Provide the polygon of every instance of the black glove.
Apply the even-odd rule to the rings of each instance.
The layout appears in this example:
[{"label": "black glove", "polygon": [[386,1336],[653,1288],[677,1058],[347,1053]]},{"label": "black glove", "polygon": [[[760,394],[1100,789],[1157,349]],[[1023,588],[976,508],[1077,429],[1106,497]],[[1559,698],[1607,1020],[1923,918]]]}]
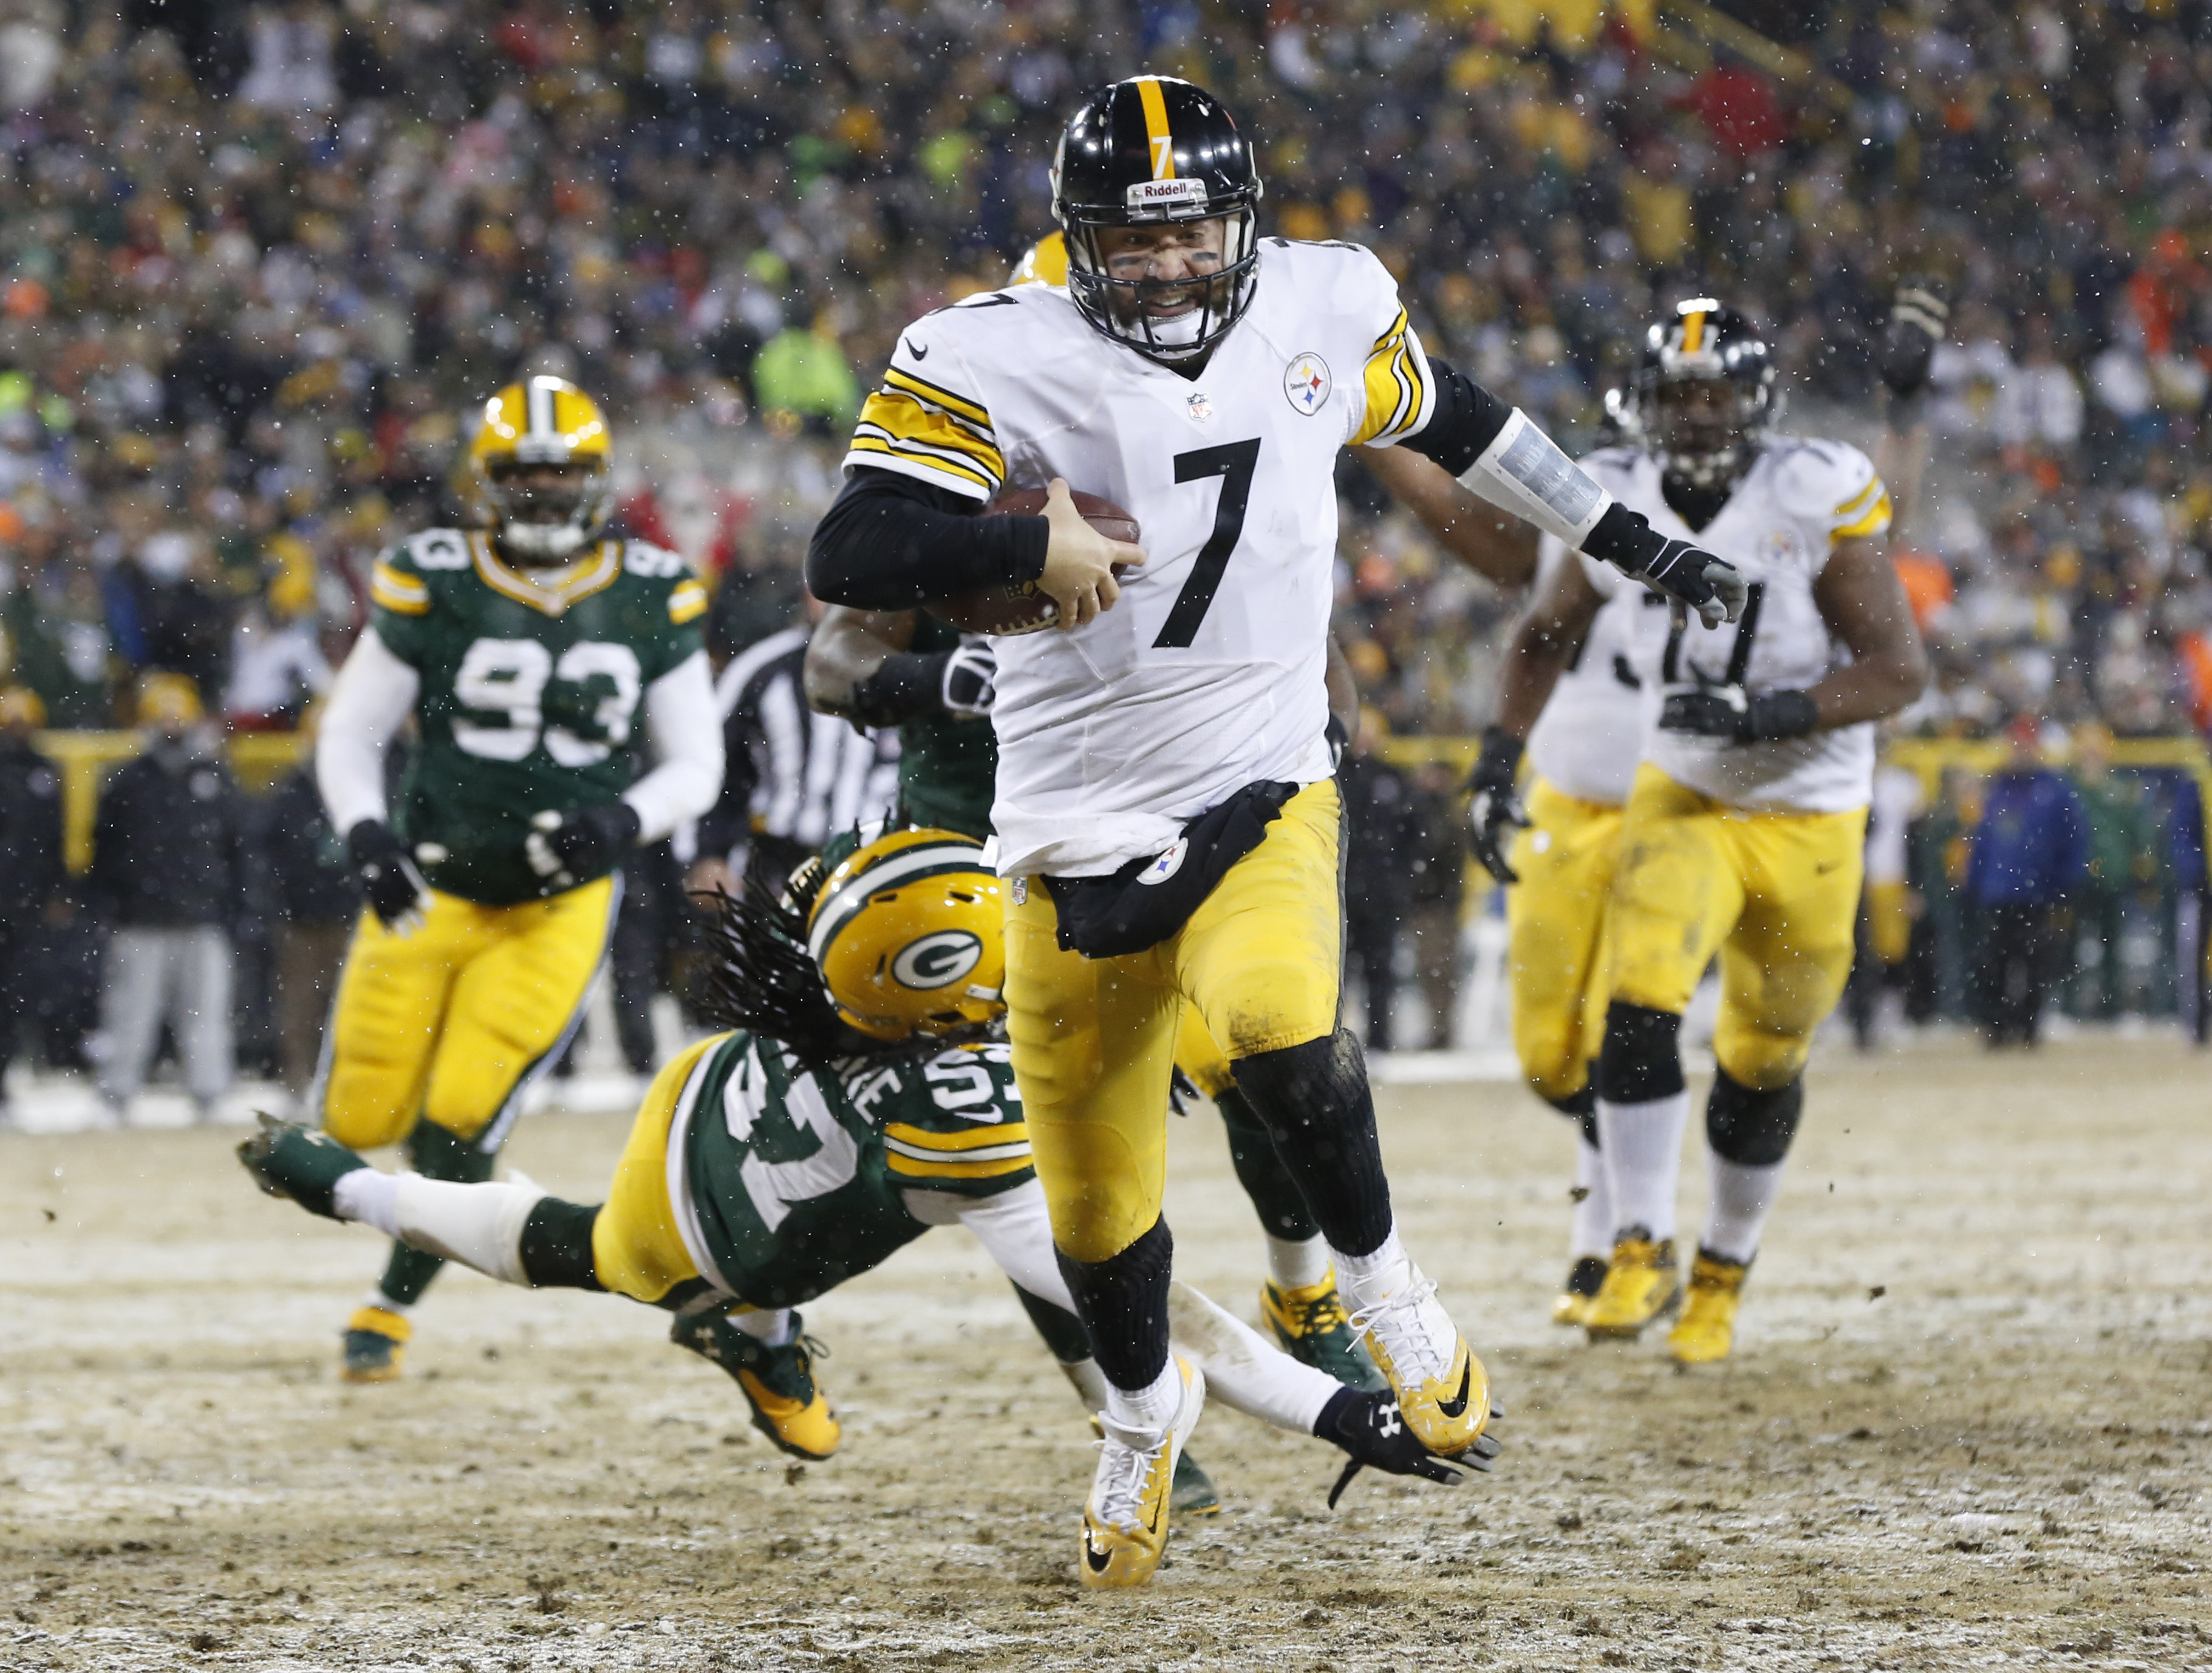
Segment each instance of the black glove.
[{"label": "black glove", "polygon": [[421,927],[430,903],[428,885],[399,836],[383,820],[366,819],[355,824],[346,836],[351,866],[372,910],[387,931],[403,936]]},{"label": "black glove", "polygon": [[1609,507],[1584,540],[1581,550],[1638,578],[1672,601],[1696,611],[1709,628],[1739,619],[1747,597],[1747,585],[1734,566],[1690,543],[1670,538],[1656,531],[1644,516],[1617,502]]},{"label": "black glove", "polygon": [[940,696],[944,711],[957,720],[987,719],[995,701],[996,655],[988,642],[981,639],[963,643],[947,655],[941,679]]},{"label": "black glove", "polygon": [[1941,279],[1923,276],[1900,279],[1891,313],[1875,347],[1875,356],[1879,374],[1891,392],[1903,400],[1918,395],[1929,379],[1935,349],[1947,333],[1949,309],[1946,286]]},{"label": "black glove", "polygon": [[1529,824],[1517,796],[1516,775],[1523,748],[1523,742],[1493,725],[1484,731],[1480,757],[1468,782],[1471,851],[1489,874],[1500,883],[1513,884],[1520,881],[1504,857],[1512,829]]},{"label": "black glove", "polygon": [[1668,692],[1664,699],[1658,724],[1661,730],[1721,739],[1741,745],[1805,737],[1817,728],[1817,707],[1808,691],[1790,690],[1751,694],[1740,685],[1702,685]]},{"label": "black glove", "polygon": [[[1404,1421],[1395,1396],[1387,1393],[1365,1393],[1346,1389],[1332,1395],[1314,1427],[1316,1437],[1332,1442],[1349,1455],[1349,1460],[1329,1494],[1327,1503],[1332,1510],[1360,1469],[1370,1466],[1390,1475],[1417,1475],[1449,1486],[1459,1484],[1467,1470],[1489,1471],[1501,1449],[1497,1439],[1486,1433],[1456,1457],[1431,1453]],[[1493,1408],[1492,1420],[1504,1415]]]},{"label": "black glove", "polygon": [[610,871],[641,833],[641,819],[635,809],[624,801],[574,809],[564,813],[544,811],[532,818],[531,834],[526,838],[526,854],[532,868],[556,891],[576,887],[578,883]]}]

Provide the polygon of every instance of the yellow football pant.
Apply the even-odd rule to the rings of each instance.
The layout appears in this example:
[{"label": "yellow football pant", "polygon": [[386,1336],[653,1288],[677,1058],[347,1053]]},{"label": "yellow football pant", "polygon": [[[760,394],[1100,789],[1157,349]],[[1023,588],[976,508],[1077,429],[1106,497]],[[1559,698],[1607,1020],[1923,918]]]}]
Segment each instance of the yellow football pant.
[{"label": "yellow football pant", "polygon": [[1723,995],[1714,1044],[1718,1065],[1736,1082],[1759,1092],[1784,1087],[1802,1070],[1814,1033],[1838,1002],[1852,962],[1867,809],[1835,813],[1756,812],[1737,809],[1700,795],[1648,763],[1640,769],[1623,818],[1620,854],[1607,920],[1612,1001],[1680,1014],[1714,954],[1719,955]]},{"label": "yellow football pant", "polygon": [[1869,934],[1874,950],[1881,964],[1893,967],[1903,964],[1910,949],[1911,925],[1907,885],[1901,880],[1867,884],[1865,906],[1869,922]]},{"label": "yellow football pant", "polygon": [[1520,881],[1508,891],[1509,963],[1514,1043],[1524,1076],[1539,1095],[1556,1102],[1581,1091],[1602,1043],[1607,1002],[1604,932],[1622,818],[1621,807],[1576,799],[1540,778],[1533,781],[1525,804],[1531,824],[1516,836],[1509,860]]},{"label": "yellow football pant", "polygon": [[717,1034],[684,1050],[659,1072],[644,1098],[613,1177],[605,1202],[592,1225],[594,1275],[606,1289],[651,1305],[659,1301],[676,1285],[701,1276],[680,1236],[668,1186],[668,1142],[675,1110],[684,1085],[703,1056],[728,1037]]},{"label": "yellow football pant", "polygon": [[1165,1129],[1170,1080],[1184,1014],[1193,1010],[1230,1062],[1333,1035],[1337,1025],[1341,937],[1339,878],[1340,803],[1334,780],[1322,780],[1302,789],[1175,936],[1140,953],[1095,961],[1057,947],[1054,904],[1042,880],[1030,879],[1019,904],[1008,891],[1006,992],[1009,1035],[1037,1171],[1047,1193],[1056,1245],[1073,1258],[1094,1263],[1122,1250],[1158,1220],[1164,1191]]},{"label": "yellow football pant", "polygon": [[326,1043],[320,1102],[324,1128],[351,1149],[371,1148],[403,1141],[420,1116],[486,1150],[497,1149],[519,1109],[521,1092],[575,1027],[609,941],[617,885],[611,875],[543,901],[490,907],[434,891],[425,923],[409,935],[394,934],[371,911],[362,914],[341,976]]}]

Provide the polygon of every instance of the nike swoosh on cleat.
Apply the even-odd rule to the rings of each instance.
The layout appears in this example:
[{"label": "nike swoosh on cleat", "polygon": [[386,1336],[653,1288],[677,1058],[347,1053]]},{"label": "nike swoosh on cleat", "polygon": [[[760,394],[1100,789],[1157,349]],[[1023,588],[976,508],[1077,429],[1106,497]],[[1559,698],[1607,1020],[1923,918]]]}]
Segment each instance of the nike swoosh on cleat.
[{"label": "nike swoosh on cleat", "polygon": [[1090,1532],[1086,1528],[1085,1537],[1085,1558],[1093,1573],[1104,1572],[1111,1560],[1111,1552],[1103,1552],[1096,1548],[1092,1542]]},{"label": "nike swoosh on cleat", "polygon": [[1462,1386],[1455,1398],[1438,1402],[1438,1409],[1445,1417],[1455,1420],[1465,1414],[1468,1406],[1471,1390],[1471,1363],[1463,1366]]}]

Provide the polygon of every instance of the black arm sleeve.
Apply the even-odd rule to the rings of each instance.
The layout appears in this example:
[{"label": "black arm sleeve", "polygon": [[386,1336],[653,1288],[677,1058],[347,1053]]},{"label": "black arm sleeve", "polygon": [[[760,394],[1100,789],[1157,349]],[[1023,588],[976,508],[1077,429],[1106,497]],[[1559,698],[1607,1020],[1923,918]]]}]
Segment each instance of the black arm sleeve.
[{"label": "black arm sleeve", "polygon": [[900,726],[911,718],[944,713],[943,687],[951,651],[932,653],[896,652],[887,655],[877,670],[854,687],[851,706],[853,718],[863,726],[879,728]]},{"label": "black arm sleeve", "polygon": [[903,610],[993,584],[1016,584],[1037,580],[1044,568],[1049,524],[1042,515],[980,518],[974,501],[894,471],[864,466],[854,468],[843,490],[813,532],[805,567],[808,590],[823,601],[868,610]]},{"label": "black arm sleeve", "polygon": [[1427,425],[1398,444],[1431,459],[1455,478],[1462,474],[1489,447],[1510,417],[1511,409],[1446,362],[1431,356],[1427,363],[1437,388],[1436,405]]}]

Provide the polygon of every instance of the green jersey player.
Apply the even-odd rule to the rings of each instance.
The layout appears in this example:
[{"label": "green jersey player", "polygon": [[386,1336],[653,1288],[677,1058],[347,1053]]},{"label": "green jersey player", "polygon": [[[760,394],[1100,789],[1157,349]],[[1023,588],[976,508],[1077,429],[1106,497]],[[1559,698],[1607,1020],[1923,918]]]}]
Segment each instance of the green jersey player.
[{"label": "green jersey player", "polygon": [[[608,500],[606,426],[594,403],[565,382],[538,376],[488,401],[471,453],[489,529],[432,529],[400,544],[374,565],[372,618],[337,681],[319,733],[316,773],[334,830],[343,835],[368,903],[349,946],[310,1105],[337,1141],[358,1148],[404,1141],[422,1175],[459,1182],[486,1179],[530,1083],[556,1060],[574,1031],[609,940],[623,854],[711,806],[722,776],[720,739],[700,633],[707,596],[680,557],[653,546],[599,536]],[[411,1309],[440,1267],[436,1255],[402,1245],[344,1333],[343,1373],[349,1381],[385,1381],[398,1376]],[[386,806],[383,754],[410,715],[420,740],[395,806]],[[638,741],[656,763],[638,776]]]},{"label": "green jersey player", "polygon": [[[981,845],[946,832],[904,830],[866,844],[829,874],[803,874],[780,901],[755,879],[724,909],[708,1008],[736,1029],[701,1042],[671,1062],[649,1090],[602,1205],[568,1203],[520,1182],[459,1184],[378,1172],[325,1134],[270,1121],[240,1155],[265,1189],[331,1218],[357,1220],[515,1284],[611,1290],[675,1312],[673,1339],[731,1372],[763,1431],[787,1452],[820,1459],[837,1449],[839,1426],[815,1379],[796,1307],[881,1262],[935,1225],[966,1225],[1029,1299],[1032,1316],[1060,1321],[1048,1339],[1095,1410],[1104,1395],[1056,1264],[1016,1086],[997,1031],[1004,960],[998,880],[983,867]],[[1449,1481],[1455,1471],[1413,1443],[1386,1395],[1353,1391],[1276,1352],[1194,1290],[1177,1288],[1175,1328],[1224,1401],[1267,1421],[1330,1439],[1358,1463]],[[1462,1463],[1486,1468],[1495,1447]]]}]

